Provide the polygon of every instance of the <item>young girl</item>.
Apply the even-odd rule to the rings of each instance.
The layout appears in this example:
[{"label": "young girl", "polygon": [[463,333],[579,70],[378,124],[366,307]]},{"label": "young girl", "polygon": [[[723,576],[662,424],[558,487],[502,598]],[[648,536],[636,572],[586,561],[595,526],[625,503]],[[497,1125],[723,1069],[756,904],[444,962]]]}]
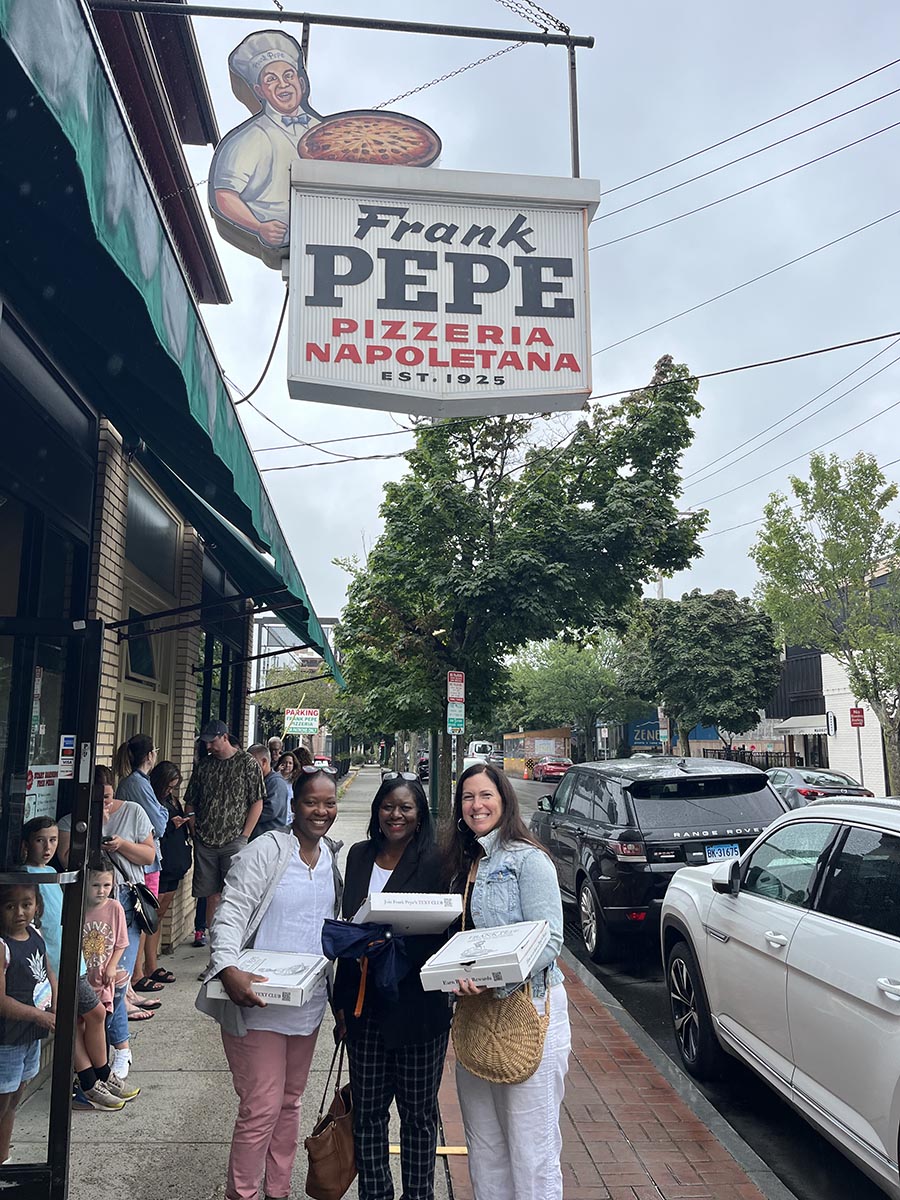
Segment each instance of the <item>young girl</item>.
[{"label": "young girl", "polygon": [[[55,819],[45,816],[34,818],[24,824],[22,834],[25,868],[30,873],[56,873],[50,863],[56,853],[59,839],[59,832]],[[49,962],[54,972],[58,975],[61,946],[62,888],[56,883],[39,884],[42,907],[40,932],[45,942]]]},{"label": "young girl", "polygon": [[0,944],[3,948],[0,969],[0,1163],[9,1161],[10,1145],[16,1108],[26,1083],[38,1073],[40,1060],[40,1041],[55,1029],[56,976],[47,959],[45,942],[34,926],[34,920],[42,915],[38,885],[0,885]]},{"label": "young girl", "polygon": [[[101,862],[90,870],[89,874],[82,943],[88,981],[108,1014],[113,1012],[115,988],[124,984],[128,976],[118,968],[121,958],[129,943],[125,914],[122,905],[112,897],[114,884],[112,867]],[[139,1094],[140,1089],[133,1087],[108,1069],[105,1036],[94,1039],[80,1019],[76,1035],[75,1067],[84,1096],[94,1108],[118,1109]]]}]

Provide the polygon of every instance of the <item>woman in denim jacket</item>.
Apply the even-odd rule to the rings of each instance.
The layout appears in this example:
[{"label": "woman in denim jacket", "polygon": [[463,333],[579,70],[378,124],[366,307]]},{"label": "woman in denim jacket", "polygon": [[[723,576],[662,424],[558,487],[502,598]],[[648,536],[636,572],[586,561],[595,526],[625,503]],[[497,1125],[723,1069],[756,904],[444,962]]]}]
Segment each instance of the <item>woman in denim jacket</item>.
[{"label": "woman in denim jacket", "polygon": [[[570,1032],[563,976],[555,961],[564,941],[562,904],[555,867],[543,849],[531,838],[523,822],[513,787],[503,772],[484,762],[465,770],[457,783],[448,856],[453,887],[463,892],[473,864],[477,864],[473,886],[469,889],[465,928],[487,928],[531,920],[548,920],[551,937],[531,976],[533,1002],[541,1014],[549,1001],[551,1015],[540,1066],[532,1077],[519,1084],[490,1084],[456,1064],[456,1083],[465,1128],[469,1165],[475,1200],[561,1200],[563,1193],[560,1160],[562,1141],[559,1122],[570,1048]],[[458,994],[471,995],[484,990],[462,979]],[[507,995],[513,988],[501,988],[497,995]]]}]

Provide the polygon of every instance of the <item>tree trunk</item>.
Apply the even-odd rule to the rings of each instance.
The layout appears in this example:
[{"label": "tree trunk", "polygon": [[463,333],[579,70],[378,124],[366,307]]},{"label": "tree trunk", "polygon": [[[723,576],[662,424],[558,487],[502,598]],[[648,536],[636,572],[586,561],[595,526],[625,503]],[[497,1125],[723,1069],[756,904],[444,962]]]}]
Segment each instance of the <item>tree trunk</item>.
[{"label": "tree trunk", "polygon": [[690,727],[685,728],[680,721],[677,724],[679,743],[679,757],[689,757],[691,753],[689,734],[690,732]]},{"label": "tree trunk", "polygon": [[885,721],[882,725],[882,735],[884,744],[888,775],[887,788],[887,794],[893,796],[900,796],[900,728]]}]

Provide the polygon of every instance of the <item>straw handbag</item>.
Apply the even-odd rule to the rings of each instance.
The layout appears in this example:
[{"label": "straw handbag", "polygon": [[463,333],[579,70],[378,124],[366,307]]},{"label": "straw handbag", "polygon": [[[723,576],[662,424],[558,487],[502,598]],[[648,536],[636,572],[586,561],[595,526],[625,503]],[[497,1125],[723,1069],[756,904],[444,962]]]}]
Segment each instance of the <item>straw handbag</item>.
[{"label": "straw handbag", "polygon": [[[524,1082],[536,1072],[541,1062],[545,1038],[550,1018],[550,988],[546,989],[545,1013],[541,1016],[534,1007],[531,984],[500,998],[491,989],[474,996],[462,996],[457,999],[451,1029],[452,1041],[457,1060],[470,1073],[490,1083],[513,1084]],[[463,928],[469,893],[477,870],[477,860],[469,874],[464,902]]]},{"label": "straw handbag", "polygon": [[[344,1054],[343,1040],[335,1049],[316,1123],[310,1136],[304,1140],[308,1158],[308,1169],[305,1191],[314,1200],[341,1200],[352,1184],[357,1174],[352,1126],[353,1117],[350,1084],[340,1085]],[[340,1055],[333,1101],[323,1117],[323,1112],[339,1049]]]}]

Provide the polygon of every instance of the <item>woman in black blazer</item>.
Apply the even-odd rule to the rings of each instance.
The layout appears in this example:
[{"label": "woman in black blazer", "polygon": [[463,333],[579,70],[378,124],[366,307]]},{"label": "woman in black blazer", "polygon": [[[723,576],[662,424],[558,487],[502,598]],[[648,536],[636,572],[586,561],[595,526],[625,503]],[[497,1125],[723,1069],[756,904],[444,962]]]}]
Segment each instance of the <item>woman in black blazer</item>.
[{"label": "woman in black blazer", "polygon": [[[433,1200],[438,1124],[437,1096],[447,1045],[451,1012],[448,997],[440,992],[423,992],[418,969],[441,946],[447,935],[405,936],[406,951],[414,967],[399,985],[399,998],[392,1002],[379,995],[369,978],[359,1018],[354,1015],[360,992],[361,972],[355,961],[340,959],[333,990],[338,1031],[346,1035],[354,1115],[359,1200],[382,1200],[393,1195],[388,1138],[390,1104],[396,1099],[400,1122],[401,1170],[404,1200]],[[424,790],[415,774],[386,773],[373,801],[367,839],[351,847],[347,859],[342,915],[352,918],[370,892],[438,892],[442,890],[440,861],[434,845],[433,827]]]}]

